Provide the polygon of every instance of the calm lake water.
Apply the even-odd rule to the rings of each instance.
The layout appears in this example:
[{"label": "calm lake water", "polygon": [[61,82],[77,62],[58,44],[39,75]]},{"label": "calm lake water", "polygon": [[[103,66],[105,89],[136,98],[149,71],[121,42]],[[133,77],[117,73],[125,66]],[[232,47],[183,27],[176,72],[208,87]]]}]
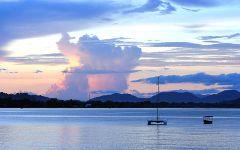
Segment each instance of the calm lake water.
[{"label": "calm lake water", "polygon": [[[100,149],[112,150],[141,149],[139,150],[154,149],[167,149],[171,150],[188,149],[240,149],[240,109],[192,109],[160,109],[161,117],[168,121],[168,126],[147,126],[147,120],[155,117],[156,109],[0,109],[0,150],[27,150],[29,149],[34,150],[53,150],[57,149],[62,150],[102,150]],[[202,125],[202,117],[205,115],[214,115],[214,125]]]}]

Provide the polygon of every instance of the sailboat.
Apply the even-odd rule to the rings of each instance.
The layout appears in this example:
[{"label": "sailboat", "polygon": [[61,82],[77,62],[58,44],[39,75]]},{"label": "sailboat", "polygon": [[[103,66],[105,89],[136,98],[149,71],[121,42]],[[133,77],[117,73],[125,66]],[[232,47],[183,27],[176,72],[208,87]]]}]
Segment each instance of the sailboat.
[{"label": "sailboat", "polygon": [[[157,105],[156,120],[148,120],[148,125],[167,125],[167,121],[163,120],[160,120],[159,115],[159,106]],[[158,78],[158,87],[157,98],[157,102],[158,103],[159,103],[159,75]]]}]

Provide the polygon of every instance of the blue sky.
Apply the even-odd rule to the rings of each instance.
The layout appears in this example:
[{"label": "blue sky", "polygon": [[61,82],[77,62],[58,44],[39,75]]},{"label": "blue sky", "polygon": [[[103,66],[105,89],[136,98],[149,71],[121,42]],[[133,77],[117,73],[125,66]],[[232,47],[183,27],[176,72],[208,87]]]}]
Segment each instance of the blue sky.
[{"label": "blue sky", "polygon": [[[91,1],[83,0],[63,0],[59,1],[49,0],[5,0],[0,2],[0,37],[0,75],[2,84],[0,90],[10,93],[24,91],[42,94],[51,93],[55,96],[67,94],[71,97],[71,92],[81,88],[77,86],[73,87],[69,86],[70,79],[74,81],[80,81],[81,76],[72,72],[88,72],[86,76],[88,90],[81,93],[100,93],[96,91],[112,91],[142,93],[152,93],[155,89],[154,85],[143,82],[130,82],[134,80],[150,78],[159,75],[166,76],[177,75],[181,81],[175,82],[169,81],[163,83],[162,91],[183,89],[205,93],[209,91],[218,91],[226,89],[235,89],[240,90],[237,82],[235,83],[233,78],[229,78],[228,85],[215,82],[207,83],[181,80],[181,76],[196,74],[200,72],[206,74],[206,78],[212,79],[212,75],[216,78],[222,78],[221,74],[228,76],[239,73],[240,43],[240,27],[239,10],[240,2],[236,0],[152,0],[131,0],[127,1],[111,0],[95,0]],[[107,84],[98,83],[97,79],[104,81],[104,74],[113,80]],[[129,59],[124,55],[131,55],[130,63],[123,63],[123,60]],[[114,63],[116,67],[107,66],[107,62]],[[118,77],[121,78],[122,85],[114,79]],[[107,59],[104,61],[98,61],[99,66],[93,60]],[[139,56],[136,48],[141,50],[141,56]],[[78,95],[74,98],[86,98]],[[87,40],[82,41],[87,34]],[[104,50],[104,59],[101,54]],[[119,68],[119,72],[114,69]],[[24,87],[20,84],[24,82]],[[60,88],[68,89],[65,91]]]}]

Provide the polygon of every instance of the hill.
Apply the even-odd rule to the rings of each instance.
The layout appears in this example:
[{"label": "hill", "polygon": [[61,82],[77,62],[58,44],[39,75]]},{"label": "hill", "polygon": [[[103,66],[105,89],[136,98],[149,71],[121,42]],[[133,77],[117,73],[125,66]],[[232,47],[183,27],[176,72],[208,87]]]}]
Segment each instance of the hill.
[{"label": "hill", "polygon": [[25,100],[23,99],[27,100],[25,99],[32,101],[45,101],[43,102],[50,100],[50,98],[39,95],[31,95],[27,93],[23,93],[9,94],[1,92],[0,95],[0,99],[4,99],[19,100]]},{"label": "hill", "polygon": [[130,94],[125,94],[113,93],[115,94],[101,96],[99,97],[94,98],[89,101],[100,101],[104,102],[108,101],[117,102],[142,102],[146,99],[142,98],[139,98]]},{"label": "hill", "polygon": [[214,103],[217,102],[230,101],[240,98],[240,92],[239,92],[235,90],[226,90],[219,93],[210,95],[209,95],[201,99],[202,102]]},{"label": "hill", "polygon": [[159,97],[159,102],[178,103],[183,103],[181,102],[189,103],[187,102],[201,103],[199,102],[206,103],[215,103],[228,101],[232,101],[237,99],[240,98],[240,92],[239,92],[235,90],[226,90],[216,94],[202,95],[196,95],[192,93],[188,92],[178,92],[174,91],[170,92],[160,92],[159,95],[155,95],[149,98],[139,98],[130,94],[121,94],[117,93],[109,95],[106,95],[94,98],[89,101],[99,101],[104,102],[108,101],[117,102],[138,102],[149,101],[153,103],[156,103]]},{"label": "hill", "polygon": [[159,97],[159,102],[180,102],[178,103],[183,102],[200,102],[200,98],[193,94],[188,92],[178,93],[180,92],[162,92],[149,98],[149,102],[150,101],[154,103],[157,102],[157,101]]}]

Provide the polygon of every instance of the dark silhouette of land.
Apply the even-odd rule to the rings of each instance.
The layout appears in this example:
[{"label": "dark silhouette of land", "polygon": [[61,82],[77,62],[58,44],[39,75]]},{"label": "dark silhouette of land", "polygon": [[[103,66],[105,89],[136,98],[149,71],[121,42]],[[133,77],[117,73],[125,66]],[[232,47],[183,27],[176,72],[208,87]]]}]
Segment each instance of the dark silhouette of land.
[{"label": "dark silhouette of land", "polygon": [[139,98],[130,94],[121,94],[117,93],[109,95],[106,95],[94,98],[89,101],[99,101],[104,102],[108,101],[117,102],[138,102],[149,101],[152,103],[162,102],[175,103],[191,103],[189,102],[198,103],[216,103],[226,101],[231,101],[240,98],[240,92],[239,92],[235,90],[227,90],[220,92],[221,93],[206,95],[196,95],[192,93],[188,92],[161,92],[157,95],[155,95],[149,98]]},{"label": "dark silhouette of land", "polygon": [[61,100],[54,98],[50,98],[38,95],[30,95],[26,93],[8,94],[4,93],[0,93],[0,107],[3,108],[153,108],[157,107],[164,108],[240,108],[240,92],[233,90],[227,90],[216,94],[206,95],[195,95],[191,93],[187,92],[163,92],[159,93],[159,101],[157,101],[157,94],[149,98],[139,98],[130,94],[122,94],[116,93],[114,94],[97,97],[85,102],[78,100]]}]

